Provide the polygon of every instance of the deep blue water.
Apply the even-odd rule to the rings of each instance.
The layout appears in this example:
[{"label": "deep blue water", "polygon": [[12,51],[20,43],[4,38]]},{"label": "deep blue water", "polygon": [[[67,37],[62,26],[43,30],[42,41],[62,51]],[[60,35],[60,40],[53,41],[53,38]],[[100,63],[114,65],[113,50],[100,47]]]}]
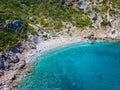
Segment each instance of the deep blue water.
[{"label": "deep blue water", "polygon": [[110,42],[105,43],[103,42],[98,42],[100,43],[88,44],[90,43],[83,44],[79,44],[71,46],[57,50],[51,52],[44,55],[40,57],[37,57],[37,60],[36,60],[38,64],[35,65],[32,71],[32,75],[24,77],[20,83],[19,82],[18,90],[120,90],[120,43]]}]

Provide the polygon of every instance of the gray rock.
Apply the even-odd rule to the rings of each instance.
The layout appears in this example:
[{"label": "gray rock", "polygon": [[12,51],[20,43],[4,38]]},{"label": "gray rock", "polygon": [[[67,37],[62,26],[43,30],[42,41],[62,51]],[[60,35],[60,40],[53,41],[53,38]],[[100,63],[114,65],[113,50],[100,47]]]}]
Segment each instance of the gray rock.
[{"label": "gray rock", "polygon": [[14,53],[22,53],[24,49],[21,43],[11,48],[10,51]]},{"label": "gray rock", "polygon": [[32,16],[28,19],[32,22],[34,22],[34,16]]},{"label": "gray rock", "polygon": [[28,34],[28,38],[32,41],[37,44],[39,40],[38,41],[38,36],[36,35]]},{"label": "gray rock", "polygon": [[42,36],[42,38],[44,38],[48,39],[49,38],[49,34],[45,32],[44,32]]},{"label": "gray rock", "polygon": [[111,33],[111,34],[115,34],[116,31],[114,29]]},{"label": "gray rock", "polygon": [[22,60],[21,65],[20,63],[20,68],[21,70],[24,66],[25,68],[26,62],[26,60]]},{"label": "gray rock", "polygon": [[10,20],[6,20],[4,26],[6,28],[12,29],[15,30],[20,27],[21,27],[22,23],[22,21],[18,20],[14,21]]},{"label": "gray rock", "polygon": [[5,56],[9,63],[18,63],[19,61],[19,60],[18,56],[14,53],[10,51],[8,52],[7,52]]},{"label": "gray rock", "polygon": [[31,49],[36,49],[37,48],[35,44],[31,44],[29,45]]},{"label": "gray rock", "polygon": [[92,10],[90,9],[87,10],[88,13],[92,13]]},{"label": "gray rock", "polygon": [[81,5],[83,4],[83,1],[78,1],[78,4]]},{"label": "gray rock", "polygon": [[14,67],[14,70],[19,70],[25,67],[26,65],[26,60],[22,60],[18,65],[15,69]]},{"label": "gray rock", "polygon": [[5,69],[4,58],[0,58],[0,69]]},{"label": "gray rock", "polygon": [[19,59],[17,55],[14,55],[9,58],[10,63],[18,63],[19,61]]},{"label": "gray rock", "polygon": [[95,13],[92,18],[92,20],[96,21],[98,19],[98,15]]}]

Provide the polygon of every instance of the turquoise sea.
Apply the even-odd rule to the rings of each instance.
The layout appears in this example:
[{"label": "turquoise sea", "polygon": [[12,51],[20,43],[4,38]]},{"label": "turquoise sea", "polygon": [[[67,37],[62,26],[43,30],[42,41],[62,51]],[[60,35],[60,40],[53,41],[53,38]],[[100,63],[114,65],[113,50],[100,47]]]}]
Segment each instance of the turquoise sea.
[{"label": "turquoise sea", "polygon": [[32,75],[24,77],[23,78],[19,84],[17,90],[120,90],[120,43],[112,42],[97,42],[93,44],[91,44],[87,43],[74,45],[59,49],[48,53],[36,58],[36,60],[37,64],[34,67],[32,71]]}]

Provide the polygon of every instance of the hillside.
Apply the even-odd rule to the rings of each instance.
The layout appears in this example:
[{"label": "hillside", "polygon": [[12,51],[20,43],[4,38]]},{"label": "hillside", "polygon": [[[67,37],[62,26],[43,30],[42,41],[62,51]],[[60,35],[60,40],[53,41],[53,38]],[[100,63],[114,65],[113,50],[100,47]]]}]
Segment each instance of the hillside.
[{"label": "hillside", "polygon": [[[81,28],[87,27],[96,28],[105,27],[107,26],[112,27],[112,26],[111,22],[117,17],[119,16],[120,10],[120,1],[118,0],[29,0],[10,0],[4,1],[6,0],[0,0],[0,51],[6,51],[10,48],[16,45],[22,41],[23,40],[27,40],[28,36],[28,32],[33,34],[37,34],[37,32],[30,26],[27,24],[30,23],[36,25],[42,30],[47,31],[45,32],[55,31],[55,30],[59,31],[66,28],[66,23],[69,23],[76,27]],[[22,22],[22,24],[21,25],[15,28],[13,28],[7,27],[11,22],[14,27],[14,22],[18,20]],[[32,17],[33,21],[30,21],[30,17]],[[8,22],[9,20],[9,24]]]}]

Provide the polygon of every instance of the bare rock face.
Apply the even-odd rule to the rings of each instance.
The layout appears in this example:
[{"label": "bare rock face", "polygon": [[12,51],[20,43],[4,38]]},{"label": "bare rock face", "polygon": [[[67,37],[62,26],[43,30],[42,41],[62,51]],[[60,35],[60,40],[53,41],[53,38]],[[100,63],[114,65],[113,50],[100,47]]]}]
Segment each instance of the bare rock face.
[{"label": "bare rock face", "polygon": [[22,42],[22,46],[25,48],[22,48],[28,50],[31,49],[36,49],[37,48],[35,44],[35,43],[30,40],[31,41]]},{"label": "bare rock face", "polygon": [[18,63],[19,61],[19,60],[18,56],[14,53],[10,51],[8,52],[7,52],[5,56],[6,58],[9,62],[10,63]]},{"label": "bare rock face", "polygon": [[12,63],[18,63],[19,61],[18,55],[17,57],[15,54],[8,60]]},{"label": "bare rock face", "polygon": [[22,53],[24,49],[21,43],[19,43],[19,44],[11,48],[10,51],[14,53]]}]

